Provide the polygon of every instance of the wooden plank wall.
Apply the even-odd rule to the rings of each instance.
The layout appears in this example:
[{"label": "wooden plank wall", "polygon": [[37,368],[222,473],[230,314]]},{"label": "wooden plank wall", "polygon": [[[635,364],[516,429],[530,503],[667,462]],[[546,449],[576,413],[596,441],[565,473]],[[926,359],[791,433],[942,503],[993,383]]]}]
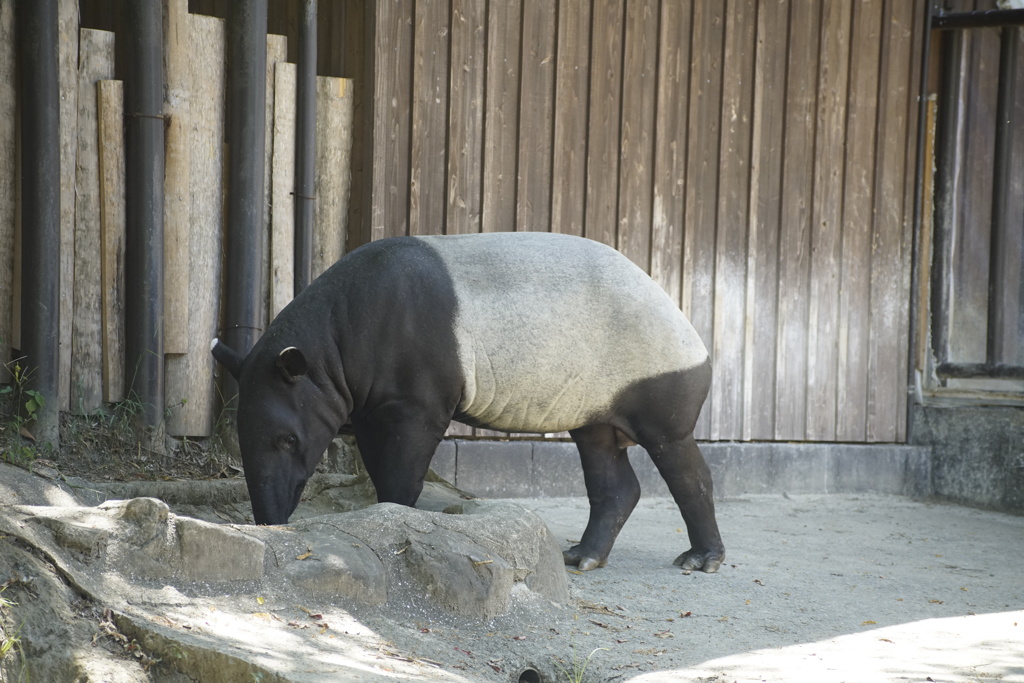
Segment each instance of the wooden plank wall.
[{"label": "wooden plank wall", "polygon": [[[352,118],[351,158],[322,147],[328,174],[351,172],[352,200],[326,206],[335,225],[346,212],[349,224],[340,235],[331,233],[320,267],[349,246],[390,235],[508,230],[551,230],[587,236],[615,246],[651,274],[690,317],[712,353],[717,375],[697,435],[709,439],[845,441],[899,441],[904,438],[911,227],[917,80],[925,0],[384,0],[371,4],[340,0],[321,4],[319,74],[358,77],[352,85],[327,84],[326,91],[352,97],[335,115]],[[220,172],[198,166],[222,155],[223,133],[199,131],[219,124],[220,94],[200,98],[170,78],[169,167],[178,168],[167,208],[179,228],[168,251],[189,277],[168,288],[169,331],[168,390],[168,432],[200,437],[212,430],[216,398],[206,344],[216,325],[216,286],[197,294],[196,278],[219,283],[219,230],[194,227],[221,224]],[[11,188],[0,187],[0,303],[0,350],[17,339],[17,263],[10,230]],[[62,77],[68,84],[65,155],[73,170],[78,143],[69,123],[77,120],[78,25],[62,19]],[[269,183],[270,220],[283,233],[268,240],[268,271],[276,274],[289,229],[274,218],[284,184]],[[295,34],[297,2],[272,0],[270,29]],[[267,151],[270,176],[291,153],[287,136],[275,136]],[[82,3],[82,16],[116,24],[114,5],[96,0]],[[0,152],[13,164],[12,118],[0,116]],[[62,405],[72,404],[70,324],[61,351],[68,379]],[[287,67],[268,69],[269,84],[291,93]],[[228,11],[223,0],[191,0],[190,10]],[[167,26],[180,32],[185,0],[167,0],[177,18]],[[69,226],[74,212],[74,172],[65,179]],[[287,104],[275,98],[269,123],[288,117]],[[267,296],[271,313],[289,298],[280,288]],[[195,59],[167,65],[181,79]],[[0,3],[0,34],[5,28],[11,3]],[[65,297],[63,319],[74,320],[73,298]],[[73,277],[73,248],[65,246],[68,276]],[[61,0],[65,17],[75,2]]]},{"label": "wooden plank wall", "polygon": [[924,0],[595,0],[588,2],[518,0],[380,0],[373,11],[372,207],[367,233],[373,239],[406,234],[541,229],[579,234],[613,245],[650,273],[690,317],[714,357],[715,381],[697,431],[705,439],[887,442],[904,440],[914,145]]}]

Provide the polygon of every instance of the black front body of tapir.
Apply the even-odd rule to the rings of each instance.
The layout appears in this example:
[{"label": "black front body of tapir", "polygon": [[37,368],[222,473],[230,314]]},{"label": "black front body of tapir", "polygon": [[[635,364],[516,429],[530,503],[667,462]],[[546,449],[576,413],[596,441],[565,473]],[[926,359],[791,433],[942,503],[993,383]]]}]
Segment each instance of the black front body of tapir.
[{"label": "black front body of tapir", "polygon": [[725,556],[715,517],[710,472],[693,438],[693,429],[708,391],[711,377],[707,351],[686,319],[650,278],[614,250],[586,239],[546,233],[501,233],[444,237],[410,237],[381,240],[352,251],[312,283],[281,312],[245,358],[214,339],[213,354],[239,381],[237,424],[241,452],[256,524],[284,524],[297,506],[304,487],[329,444],[344,424],[350,423],[379,501],[414,506],[438,443],[453,418],[477,426],[513,432],[569,432],[579,449],[592,512],[580,543],[565,552],[565,562],[586,570],[605,565],[616,537],[640,497],[639,485],[626,454],[625,445],[639,442],[651,456],[682,513],[692,547],[674,560],[682,568],[716,572]]}]

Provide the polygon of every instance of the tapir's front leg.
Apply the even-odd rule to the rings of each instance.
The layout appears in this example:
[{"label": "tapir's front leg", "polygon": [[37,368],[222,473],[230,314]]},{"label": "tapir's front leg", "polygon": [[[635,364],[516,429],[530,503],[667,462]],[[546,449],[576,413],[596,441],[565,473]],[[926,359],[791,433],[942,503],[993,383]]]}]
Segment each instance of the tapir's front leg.
[{"label": "tapir's front leg", "polygon": [[376,411],[371,417],[353,420],[353,426],[359,450],[368,473],[376,489],[378,502],[389,502],[409,506],[414,506],[422,491],[425,478],[431,461],[448,422],[404,406],[395,406],[383,411]]}]

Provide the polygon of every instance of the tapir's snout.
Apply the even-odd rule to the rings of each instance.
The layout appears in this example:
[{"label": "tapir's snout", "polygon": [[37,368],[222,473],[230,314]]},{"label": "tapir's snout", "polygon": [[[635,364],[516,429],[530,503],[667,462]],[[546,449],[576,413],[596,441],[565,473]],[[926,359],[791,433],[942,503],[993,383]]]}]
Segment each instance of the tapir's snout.
[{"label": "tapir's snout", "polygon": [[286,524],[298,505],[307,480],[303,478],[293,482],[250,482],[247,478],[255,525],[281,525]]}]

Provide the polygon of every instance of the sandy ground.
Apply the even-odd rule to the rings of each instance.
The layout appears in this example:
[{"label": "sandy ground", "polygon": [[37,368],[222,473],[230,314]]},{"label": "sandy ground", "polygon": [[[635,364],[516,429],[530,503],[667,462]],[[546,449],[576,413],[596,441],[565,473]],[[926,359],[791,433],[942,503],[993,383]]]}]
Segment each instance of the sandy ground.
[{"label": "sandy ground", "polygon": [[[827,496],[751,496],[719,502],[718,516],[728,557],[719,574],[684,573],[670,563],[688,545],[680,516],[669,498],[644,498],[624,528],[606,568],[583,574],[567,568],[571,600],[566,607],[525,600],[506,615],[488,622],[442,618],[418,611],[345,610],[337,605],[255,602],[253,595],[201,594],[187,601],[173,599],[159,618],[170,631],[227,642],[237,653],[256,640],[275,644],[242,656],[279,681],[516,681],[527,667],[535,668],[543,681],[730,682],[934,681],[939,682],[1024,681],[1024,518],[948,505],[916,502],[900,497],[831,495]],[[74,621],[74,629],[54,633],[91,657],[88,681],[186,681],[181,675],[146,671],[117,650],[112,636],[95,637],[103,605],[86,604],[62,587],[49,603],[13,589],[9,595],[24,601],[15,618],[34,613],[48,624]],[[510,501],[539,513],[564,548],[580,536],[588,515],[584,499],[518,499]],[[35,595],[41,596],[48,577],[37,573]],[[38,561],[10,558],[27,573]],[[573,659],[587,671],[578,679],[573,676]],[[311,609],[321,619],[310,622]]]},{"label": "sandy ground", "polygon": [[[424,634],[412,623],[391,632],[388,637],[407,655],[443,662],[447,671],[478,681],[499,666],[495,680],[511,678],[524,663],[533,663],[548,679],[571,680],[559,666],[570,669],[574,652],[581,662],[589,658],[585,681],[781,681],[1024,681],[1024,518],[941,504],[920,503],[897,497],[835,496],[747,497],[720,502],[718,513],[728,558],[719,574],[683,574],[670,562],[687,544],[679,515],[670,499],[643,499],[625,527],[606,568],[584,574],[570,572],[571,609],[543,624],[496,623],[492,629],[452,632],[440,627]],[[587,503],[580,499],[521,499],[513,501],[537,512],[561,542],[577,538],[587,519]]]}]

